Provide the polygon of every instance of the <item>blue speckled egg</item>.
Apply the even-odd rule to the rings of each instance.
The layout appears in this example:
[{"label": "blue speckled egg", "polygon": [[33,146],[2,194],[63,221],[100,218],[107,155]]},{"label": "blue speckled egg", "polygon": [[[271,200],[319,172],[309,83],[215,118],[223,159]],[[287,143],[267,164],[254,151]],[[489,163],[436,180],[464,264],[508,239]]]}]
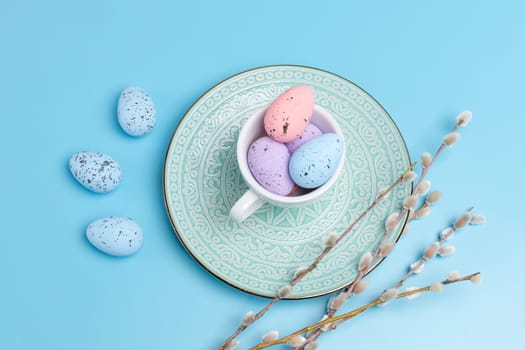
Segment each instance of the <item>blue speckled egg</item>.
[{"label": "blue speckled egg", "polygon": [[121,169],[119,164],[108,155],[96,152],[80,152],[73,155],[69,161],[69,167],[72,174],[83,186],[92,191],[102,193],[112,191],[119,184],[121,176]]},{"label": "blue speckled egg", "polygon": [[143,240],[143,235],[142,230],[138,224],[130,218],[124,217],[105,217],[97,220],[88,225],[86,232],[86,236],[91,244],[100,250],[108,254],[116,256],[127,256],[133,254],[141,247]]},{"label": "blue speckled egg", "polygon": [[135,136],[140,136],[150,133],[154,126],[156,121],[156,110],[152,100],[148,94],[142,89],[138,87],[128,87],[121,93],[118,104],[118,121],[123,130],[130,135]]},{"label": "blue speckled egg", "polygon": [[328,133],[314,138],[297,149],[293,154],[290,160],[289,167],[289,172],[292,179],[299,186],[308,189],[316,188],[327,182],[334,174],[341,160],[344,145],[342,140],[336,133]]}]

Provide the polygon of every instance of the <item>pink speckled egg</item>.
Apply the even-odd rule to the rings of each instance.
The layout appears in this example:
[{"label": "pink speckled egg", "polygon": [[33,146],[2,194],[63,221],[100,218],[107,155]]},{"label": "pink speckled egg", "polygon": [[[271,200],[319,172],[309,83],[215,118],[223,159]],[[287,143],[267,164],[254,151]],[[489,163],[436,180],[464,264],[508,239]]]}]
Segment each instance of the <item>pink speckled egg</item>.
[{"label": "pink speckled egg", "polygon": [[314,92],[309,86],[302,85],[291,88],[276,98],[268,108],[264,117],[264,127],[268,135],[274,140],[280,142],[289,142],[301,136],[310,121],[314,108]]},{"label": "pink speckled egg", "polygon": [[290,154],[286,145],[273,140],[269,137],[265,136],[258,139],[251,144],[248,150],[247,158],[248,162],[248,166],[252,174],[261,186],[272,193],[285,196],[291,193],[294,189],[294,184],[288,173]]}]

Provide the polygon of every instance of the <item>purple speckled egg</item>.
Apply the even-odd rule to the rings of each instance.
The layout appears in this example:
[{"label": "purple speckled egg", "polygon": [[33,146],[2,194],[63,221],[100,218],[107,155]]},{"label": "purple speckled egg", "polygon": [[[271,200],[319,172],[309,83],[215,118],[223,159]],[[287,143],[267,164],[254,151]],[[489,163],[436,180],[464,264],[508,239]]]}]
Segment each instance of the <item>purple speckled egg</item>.
[{"label": "purple speckled egg", "polygon": [[292,155],[295,151],[297,149],[304,144],[314,138],[323,134],[321,130],[314,124],[310,122],[306,128],[302,134],[302,135],[295,139],[285,144]]},{"label": "purple speckled egg", "polygon": [[294,188],[294,184],[290,177],[288,172],[290,155],[287,146],[282,143],[273,140],[272,138],[266,136],[258,139],[251,144],[248,150],[247,158],[248,162],[248,166],[252,174],[261,186],[272,193],[285,196],[291,193]]}]

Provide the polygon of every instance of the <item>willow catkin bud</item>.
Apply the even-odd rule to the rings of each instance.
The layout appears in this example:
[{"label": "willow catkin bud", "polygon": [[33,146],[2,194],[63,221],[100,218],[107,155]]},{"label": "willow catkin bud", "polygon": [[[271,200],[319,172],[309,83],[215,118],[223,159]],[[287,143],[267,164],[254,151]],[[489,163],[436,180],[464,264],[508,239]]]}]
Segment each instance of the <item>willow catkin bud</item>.
[{"label": "willow catkin bud", "polygon": [[315,341],[313,341],[309,342],[309,343],[305,345],[303,349],[306,350],[313,350],[317,349],[318,345],[319,344]]},{"label": "willow catkin bud", "polygon": [[302,266],[304,267],[300,267],[295,270],[293,278],[295,279],[301,277],[301,279],[307,270],[307,267]]},{"label": "willow catkin bud", "polygon": [[248,311],[250,312],[247,312],[242,321],[242,326],[248,326],[253,323],[255,319],[255,315],[253,311]]},{"label": "willow catkin bud", "polygon": [[388,230],[392,230],[399,222],[398,218],[399,214],[398,212],[393,212],[395,213],[390,214],[387,219],[385,223],[386,229]]},{"label": "willow catkin bud", "polygon": [[336,296],[331,298],[329,302],[329,309],[334,309],[338,310],[344,303],[346,301],[347,297],[344,293],[341,293]]},{"label": "willow catkin bud", "polygon": [[440,234],[440,238],[445,241],[450,239],[453,237],[455,232],[455,228],[451,227],[450,227],[443,229]]},{"label": "willow catkin bud", "polygon": [[385,257],[390,254],[394,247],[394,244],[390,242],[385,242],[381,245],[379,253],[381,257]]},{"label": "willow catkin bud", "polygon": [[443,144],[449,147],[453,146],[458,140],[460,136],[461,135],[457,132],[451,132],[443,137]]},{"label": "willow catkin bud", "polygon": [[417,173],[413,171],[406,171],[402,176],[402,181],[405,182],[413,182],[417,177]]},{"label": "willow catkin bud", "polygon": [[288,340],[287,344],[293,347],[299,347],[303,345],[305,343],[306,339],[306,338],[300,335],[295,335]]},{"label": "willow catkin bud", "polygon": [[432,204],[440,200],[442,195],[443,194],[439,191],[433,191],[428,195],[426,199],[426,203],[431,204]]},{"label": "willow catkin bud", "polygon": [[470,281],[475,284],[477,284],[481,283],[481,275],[479,274],[475,274],[477,275],[474,275],[470,277]]},{"label": "willow catkin bud", "polygon": [[[405,297],[409,300],[413,299],[417,297],[422,293],[419,292],[417,293],[411,294]],[[405,288],[405,291],[408,292],[419,289],[418,287],[413,286]]]},{"label": "willow catkin bud", "polygon": [[362,280],[358,282],[353,291],[354,294],[359,294],[361,293],[368,288],[369,284],[368,280]]},{"label": "willow catkin bud", "polygon": [[292,287],[289,285],[287,285],[283,287],[278,291],[278,294],[279,298],[285,298],[289,295],[290,295],[292,291]]},{"label": "willow catkin bud", "polygon": [[427,206],[423,206],[425,207],[422,207],[415,212],[415,217],[418,218],[422,218],[427,216],[430,215],[431,211],[431,208]]},{"label": "willow catkin bud", "polygon": [[261,342],[265,344],[271,343],[272,342],[278,339],[279,335],[279,332],[275,330],[272,330],[264,335],[261,339]]},{"label": "willow catkin bud", "polygon": [[399,290],[396,288],[392,288],[387,290],[378,298],[383,302],[387,302],[396,298],[399,294]]},{"label": "willow catkin bud", "polygon": [[438,254],[443,257],[449,256],[455,253],[456,248],[453,246],[452,246],[448,245],[450,246],[446,246],[440,247],[439,251],[438,249]]},{"label": "willow catkin bud", "polygon": [[[319,328],[319,329],[324,332],[328,331],[330,329],[331,325],[331,323],[327,323],[323,325]],[[324,314],[320,321],[320,322],[324,321],[329,318],[328,315]]]},{"label": "willow catkin bud", "polygon": [[424,152],[421,157],[421,163],[423,168],[428,168],[432,163],[432,157],[429,152]]},{"label": "willow catkin bud", "polygon": [[425,180],[419,185],[418,192],[419,194],[423,196],[427,194],[429,191],[431,187],[431,181],[427,180]]},{"label": "willow catkin bud", "polygon": [[450,272],[449,272],[447,280],[450,281],[455,281],[461,278],[461,275],[459,271],[455,270]]},{"label": "willow catkin bud", "polygon": [[457,219],[454,225],[455,230],[456,229],[460,229],[464,227],[470,223],[472,216],[473,215],[469,212],[465,212]]},{"label": "willow catkin bud", "polygon": [[462,126],[464,127],[468,125],[472,118],[472,112],[468,110],[462,112],[456,117],[456,121],[457,125]]},{"label": "willow catkin bud", "polygon": [[333,247],[336,243],[338,237],[336,232],[333,232],[329,234],[325,240],[325,246],[328,247]]},{"label": "willow catkin bud", "polygon": [[226,345],[225,350],[232,350],[238,346],[240,342],[238,340],[234,339],[233,339]]},{"label": "willow catkin bud", "polygon": [[478,214],[472,214],[472,216],[470,222],[471,225],[478,225],[483,224],[486,222],[486,218],[484,215]]},{"label": "willow catkin bud", "polygon": [[434,242],[425,250],[424,257],[427,259],[431,259],[435,256],[438,251],[438,250],[440,247],[440,243],[438,242]]},{"label": "willow catkin bud", "polygon": [[370,252],[366,252],[361,258],[359,261],[358,266],[359,271],[363,272],[367,270],[370,266],[372,262],[373,258],[372,254]]},{"label": "willow catkin bud", "polygon": [[418,260],[410,265],[410,271],[411,271],[416,274],[417,274],[421,273],[425,265],[425,264],[424,260]]},{"label": "willow catkin bud", "polygon": [[433,292],[438,292],[442,291],[444,287],[442,283],[438,282],[434,283],[430,286],[430,291]]},{"label": "willow catkin bud", "polygon": [[409,210],[413,210],[417,204],[418,200],[418,198],[416,195],[412,195],[408,197],[403,201],[403,208]]}]

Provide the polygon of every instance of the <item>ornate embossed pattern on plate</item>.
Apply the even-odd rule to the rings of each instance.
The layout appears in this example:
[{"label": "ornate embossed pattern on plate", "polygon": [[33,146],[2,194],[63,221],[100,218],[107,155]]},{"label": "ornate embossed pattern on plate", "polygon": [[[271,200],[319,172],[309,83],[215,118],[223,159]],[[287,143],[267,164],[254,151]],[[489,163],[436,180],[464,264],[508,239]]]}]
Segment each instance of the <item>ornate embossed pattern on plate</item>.
[{"label": "ornate embossed pattern on plate", "polygon": [[[166,157],[164,180],[165,199],[169,215],[180,240],[194,258],[213,274],[228,283],[247,292],[264,296],[273,296],[279,288],[288,282],[296,269],[309,264],[322,251],[324,238],[332,231],[341,232],[363,211],[378,194],[379,190],[391,184],[410,163],[405,144],[396,126],[382,107],[364,91],[349,81],[330,73],[312,68],[297,66],[272,66],[255,69],[233,76],[214,87],[199,99],[185,115],[173,136]],[[341,125],[347,146],[347,157],[344,171],[336,185],[318,202],[301,208],[285,209],[266,205],[240,224],[235,224],[228,216],[231,207],[247,188],[237,168],[235,150],[237,136],[242,125],[253,112],[267,105],[281,93],[292,86],[306,83],[314,89],[317,103],[332,113]],[[362,254],[377,247],[382,237],[385,218],[390,213],[399,209],[401,201],[411,192],[411,185],[403,184],[359,223],[347,239],[338,246],[320,263],[319,267],[296,286],[291,297],[300,298],[322,295],[348,285],[357,275],[356,263]],[[391,238],[397,240],[400,229]]]}]

